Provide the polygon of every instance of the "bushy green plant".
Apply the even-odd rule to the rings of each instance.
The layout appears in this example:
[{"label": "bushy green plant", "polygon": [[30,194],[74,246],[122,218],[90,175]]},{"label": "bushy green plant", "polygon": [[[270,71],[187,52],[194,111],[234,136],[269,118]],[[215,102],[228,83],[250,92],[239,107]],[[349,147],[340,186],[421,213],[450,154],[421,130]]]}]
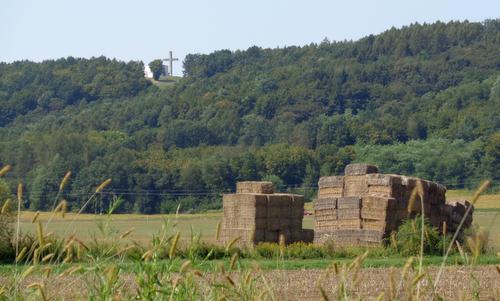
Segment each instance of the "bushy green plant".
[{"label": "bushy green plant", "polygon": [[[390,239],[389,246],[391,251],[402,256],[415,256],[420,253],[422,229],[422,216],[418,216],[412,219],[405,219],[402,224],[395,233],[392,234]],[[443,242],[437,228],[431,226],[428,220],[424,218],[424,254],[431,255],[435,255],[442,254],[443,250]]]}]

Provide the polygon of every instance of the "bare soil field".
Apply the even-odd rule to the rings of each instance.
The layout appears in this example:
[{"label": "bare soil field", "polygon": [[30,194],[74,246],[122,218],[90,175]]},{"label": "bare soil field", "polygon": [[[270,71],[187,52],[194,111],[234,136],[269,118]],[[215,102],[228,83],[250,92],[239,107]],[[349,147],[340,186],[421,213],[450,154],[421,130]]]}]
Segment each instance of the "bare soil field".
[{"label": "bare soil field", "polygon": [[[337,298],[341,275],[336,275],[331,271],[320,269],[308,269],[306,270],[278,270],[262,272],[267,286],[272,289],[277,300],[324,300],[318,286],[320,285],[331,300]],[[474,295],[476,300],[493,300],[500,297],[500,276],[494,266],[480,266],[472,268],[461,266],[446,267],[436,292],[446,300],[458,300],[463,296],[467,301]],[[401,278],[401,269],[387,268],[364,268],[359,271],[353,280],[354,272],[346,277],[346,295],[351,299],[373,300],[383,292],[385,297],[381,300],[387,300],[390,295],[396,293],[401,282],[400,292],[398,296],[402,297],[406,295],[416,274],[416,271],[410,271],[404,279]],[[85,279],[81,276],[67,276],[62,278],[56,277],[46,279],[47,286],[46,290],[50,298],[72,300],[85,298],[87,288]],[[432,295],[430,280],[435,278],[438,267],[424,268],[425,276],[421,282],[421,292],[422,300],[430,300]],[[122,274],[123,293],[133,298],[135,289],[134,274]],[[24,285],[42,280],[37,275],[24,280]],[[7,281],[6,277],[0,277],[0,286]],[[234,278],[238,277],[236,273],[232,273]]]}]

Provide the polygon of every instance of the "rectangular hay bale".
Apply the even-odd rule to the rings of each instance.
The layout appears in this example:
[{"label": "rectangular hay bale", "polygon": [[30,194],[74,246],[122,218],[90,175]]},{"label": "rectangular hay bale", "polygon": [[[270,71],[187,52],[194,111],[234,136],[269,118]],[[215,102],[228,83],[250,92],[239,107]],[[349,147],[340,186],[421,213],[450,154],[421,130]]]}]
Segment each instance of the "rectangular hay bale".
[{"label": "rectangular hay bale", "polygon": [[361,208],[361,197],[357,196],[352,196],[354,197],[342,197],[337,199],[337,208],[340,209],[357,209]]},{"label": "rectangular hay bale", "polygon": [[258,181],[244,181],[240,182],[237,182],[236,187],[236,192],[237,194],[242,193],[250,193],[269,194],[273,194],[274,190],[272,182]]},{"label": "rectangular hay bale", "polygon": [[324,188],[319,188],[318,192],[318,196],[319,198],[328,197],[342,197],[344,193],[344,188],[342,187],[328,187]]},{"label": "rectangular hay bale", "polygon": [[367,164],[361,163],[355,163],[353,164],[349,164],[345,167],[344,174],[347,176],[360,175],[364,175],[369,174],[378,173],[378,168],[374,165]]},{"label": "rectangular hay bale", "polygon": [[343,193],[345,197],[354,196],[360,196],[364,195],[368,193],[368,186],[367,182],[366,175],[353,175],[349,176],[345,176],[344,189]]},{"label": "rectangular hay bale", "polygon": [[320,189],[323,188],[331,188],[335,187],[342,188],[344,184],[344,177],[342,176],[330,176],[326,177],[321,177],[318,182],[318,186]]},{"label": "rectangular hay bale", "polygon": [[357,209],[337,209],[337,218],[340,220],[361,219],[361,211],[358,207]]}]

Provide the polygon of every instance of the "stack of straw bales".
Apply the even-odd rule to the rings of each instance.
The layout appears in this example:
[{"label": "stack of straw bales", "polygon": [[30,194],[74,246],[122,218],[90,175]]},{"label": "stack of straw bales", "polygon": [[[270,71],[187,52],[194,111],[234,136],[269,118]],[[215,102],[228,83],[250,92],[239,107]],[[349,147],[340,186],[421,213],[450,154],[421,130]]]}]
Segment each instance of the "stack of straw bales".
[{"label": "stack of straw bales", "polygon": [[223,210],[224,212],[219,239],[222,242],[226,243],[238,237],[239,245],[246,244],[256,244],[260,242],[279,242],[280,236],[284,238],[286,243],[301,241],[311,242],[313,238],[313,230],[302,229],[302,224],[304,213],[304,197],[300,195],[290,194],[282,194],[274,193],[272,182],[237,182],[236,194],[225,194],[223,197]]},{"label": "stack of straw bales", "polygon": [[[404,219],[422,213],[422,204],[419,199],[409,205],[412,192],[420,184],[423,198],[423,212],[433,226],[443,229],[445,223],[448,231],[455,231],[466,210],[471,204],[467,202],[447,203],[445,198],[446,188],[438,183],[406,176],[387,174],[379,174],[376,166],[365,164],[349,164],[345,170],[345,176],[322,177],[319,181],[318,198],[315,202],[315,236],[314,241],[320,243],[331,239],[338,245],[367,245],[380,244],[387,235],[398,228]],[[472,220],[472,209],[471,214],[465,218],[465,227],[471,226]]]}]

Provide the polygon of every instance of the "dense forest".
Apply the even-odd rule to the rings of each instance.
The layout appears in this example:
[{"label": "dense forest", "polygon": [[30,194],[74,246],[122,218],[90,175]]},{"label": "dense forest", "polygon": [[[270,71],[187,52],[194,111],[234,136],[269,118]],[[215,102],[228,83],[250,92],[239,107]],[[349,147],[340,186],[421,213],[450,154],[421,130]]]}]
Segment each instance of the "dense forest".
[{"label": "dense forest", "polygon": [[112,177],[112,183],[88,209],[89,213],[99,211],[115,196],[123,199],[122,212],[173,212],[180,202],[182,211],[204,210],[220,206],[220,193],[233,190],[237,180],[272,180],[282,190],[291,190],[313,196],[319,176],[342,173],[345,165],[351,162],[368,162],[378,164],[382,171],[413,175],[441,182],[450,188],[474,187],[482,178],[499,179],[500,157],[500,20],[488,20],[481,23],[463,22],[416,24],[353,41],[331,42],[326,39],[318,44],[270,49],[255,46],[243,51],[220,50],[207,55],[190,54],[184,60],[184,77],[174,84],[157,86],[144,78],[142,62],[121,62],[103,57],[84,59],[71,57],[37,63],[26,61],[0,64],[0,164],[13,166],[6,180],[12,191],[19,180],[26,186],[25,207],[35,210],[49,210],[59,189],[59,182],[69,169],[73,175],[62,195],[73,209],[79,208],[101,181]]}]

